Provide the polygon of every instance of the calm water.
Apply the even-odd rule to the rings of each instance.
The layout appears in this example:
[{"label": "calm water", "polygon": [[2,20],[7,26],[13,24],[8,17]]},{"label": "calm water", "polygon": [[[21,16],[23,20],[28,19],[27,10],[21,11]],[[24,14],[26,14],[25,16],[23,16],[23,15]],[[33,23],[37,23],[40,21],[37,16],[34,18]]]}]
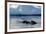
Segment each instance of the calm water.
[{"label": "calm water", "polygon": [[[10,24],[10,29],[18,29],[21,28],[19,29],[24,28],[39,28],[41,25],[41,16],[11,16],[10,18],[10,22],[9,26]],[[30,22],[31,22],[32,19],[34,21],[38,23],[34,25],[28,24],[23,24],[22,21],[23,21],[26,20]]]}]

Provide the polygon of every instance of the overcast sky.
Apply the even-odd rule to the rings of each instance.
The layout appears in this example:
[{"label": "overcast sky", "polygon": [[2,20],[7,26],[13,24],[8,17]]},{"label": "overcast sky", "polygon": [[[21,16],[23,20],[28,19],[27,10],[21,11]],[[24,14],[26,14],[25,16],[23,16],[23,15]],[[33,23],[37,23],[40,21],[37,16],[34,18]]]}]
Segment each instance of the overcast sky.
[{"label": "overcast sky", "polygon": [[28,5],[10,5],[10,14],[40,14],[41,13],[41,9],[40,6],[36,6]]}]

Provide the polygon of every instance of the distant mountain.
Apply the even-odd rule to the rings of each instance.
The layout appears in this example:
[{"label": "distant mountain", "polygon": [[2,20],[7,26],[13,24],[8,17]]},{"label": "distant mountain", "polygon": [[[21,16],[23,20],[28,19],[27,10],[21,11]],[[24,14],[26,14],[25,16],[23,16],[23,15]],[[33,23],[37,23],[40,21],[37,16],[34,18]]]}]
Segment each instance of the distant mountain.
[{"label": "distant mountain", "polygon": [[20,6],[16,9],[14,8],[10,8],[10,14],[41,14],[41,9],[39,8],[33,7],[35,6],[25,5],[18,5]]}]

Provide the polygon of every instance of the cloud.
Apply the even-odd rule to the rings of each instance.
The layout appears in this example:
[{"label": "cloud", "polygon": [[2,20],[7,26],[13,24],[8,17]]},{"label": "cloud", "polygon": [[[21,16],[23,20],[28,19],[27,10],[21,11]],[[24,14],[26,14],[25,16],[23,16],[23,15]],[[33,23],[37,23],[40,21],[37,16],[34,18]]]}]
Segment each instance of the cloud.
[{"label": "cloud", "polygon": [[13,8],[17,9],[19,5],[15,4],[17,5],[13,4],[9,6],[11,7],[9,8]]},{"label": "cloud", "polygon": [[33,6],[36,8],[40,8],[40,6]]},{"label": "cloud", "polygon": [[22,7],[21,8],[20,6],[19,11],[22,12]]},{"label": "cloud", "polygon": [[38,5],[37,7],[35,6],[24,5],[19,5],[20,6],[17,5],[15,6],[18,6],[17,9],[10,8],[10,13],[13,14],[41,14],[41,8],[40,10]]}]

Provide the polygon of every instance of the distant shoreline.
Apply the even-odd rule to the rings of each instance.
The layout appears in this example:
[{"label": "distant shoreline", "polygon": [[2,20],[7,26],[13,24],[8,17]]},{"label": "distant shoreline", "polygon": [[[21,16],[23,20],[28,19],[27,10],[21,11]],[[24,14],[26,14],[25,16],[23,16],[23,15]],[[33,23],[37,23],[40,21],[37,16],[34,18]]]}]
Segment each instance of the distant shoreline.
[{"label": "distant shoreline", "polygon": [[20,14],[10,14],[10,16],[41,16],[41,14],[30,14],[32,15],[26,14],[28,15]]}]

